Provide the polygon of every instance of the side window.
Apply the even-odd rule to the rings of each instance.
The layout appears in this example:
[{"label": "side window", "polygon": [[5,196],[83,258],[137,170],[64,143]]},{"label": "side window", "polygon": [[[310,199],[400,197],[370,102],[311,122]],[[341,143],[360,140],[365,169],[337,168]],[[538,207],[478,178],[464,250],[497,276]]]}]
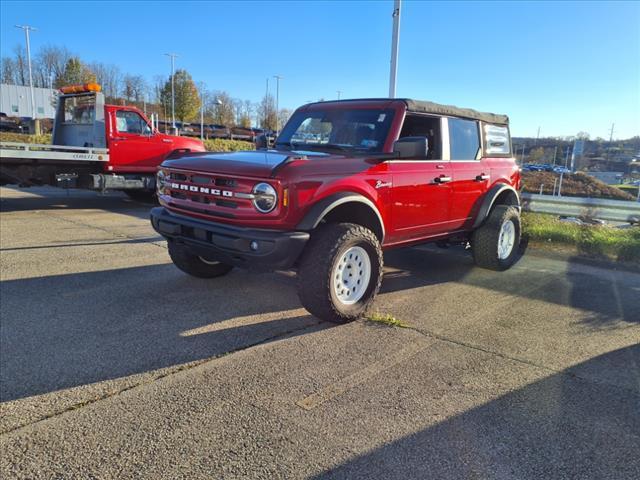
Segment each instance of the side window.
[{"label": "side window", "polygon": [[120,110],[116,112],[116,127],[118,132],[142,135],[150,133],[150,127],[138,113],[132,111]]},{"label": "side window", "polygon": [[479,129],[476,121],[453,118],[448,118],[450,145],[450,156],[451,160],[476,160],[480,148]]},{"label": "side window", "polygon": [[511,148],[508,128],[505,126],[500,126],[487,124],[484,125],[485,143],[485,150],[488,155],[494,154],[507,155],[511,155]]},{"label": "side window", "polygon": [[428,140],[428,152],[427,159],[430,160],[442,159],[441,136],[441,117],[436,117],[421,115],[407,114],[399,138],[417,136],[425,136]]}]

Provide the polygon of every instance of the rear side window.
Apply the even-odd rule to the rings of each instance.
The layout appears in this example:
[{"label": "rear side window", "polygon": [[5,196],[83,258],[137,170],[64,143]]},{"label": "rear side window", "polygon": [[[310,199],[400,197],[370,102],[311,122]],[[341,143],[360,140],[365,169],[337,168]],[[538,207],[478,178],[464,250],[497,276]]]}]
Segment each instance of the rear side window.
[{"label": "rear side window", "polygon": [[511,155],[511,148],[508,128],[505,126],[500,126],[487,124],[484,125],[485,143],[485,150],[488,155],[496,154],[501,155]]},{"label": "rear side window", "polygon": [[476,160],[480,148],[480,140],[479,136],[478,125],[476,121],[453,118],[448,118],[450,146],[450,156],[451,160]]}]

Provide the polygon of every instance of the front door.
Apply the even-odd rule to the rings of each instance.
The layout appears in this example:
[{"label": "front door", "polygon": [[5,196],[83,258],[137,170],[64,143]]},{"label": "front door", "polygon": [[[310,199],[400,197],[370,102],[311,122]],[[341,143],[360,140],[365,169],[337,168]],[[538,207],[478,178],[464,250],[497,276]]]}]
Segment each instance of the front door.
[{"label": "front door", "polygon": [[131,172],[148,171],[161,163],[169,147],[159,139],[157,133],[152,132],[151,128],[144,118],[135,110],[121,109],[111,113],[111,133],[109,153],[110,157],[110,164],[114,167],[114,171],[127,171]]},{"label": "front door", "polygon": [[411,239],[425,238],[446,232],[449,228],[450,205],[452,196],[451,171],[448,160],[399,160],[391,161],[389,167],[392,180],[392,219],[395,241],[399,242]]}]

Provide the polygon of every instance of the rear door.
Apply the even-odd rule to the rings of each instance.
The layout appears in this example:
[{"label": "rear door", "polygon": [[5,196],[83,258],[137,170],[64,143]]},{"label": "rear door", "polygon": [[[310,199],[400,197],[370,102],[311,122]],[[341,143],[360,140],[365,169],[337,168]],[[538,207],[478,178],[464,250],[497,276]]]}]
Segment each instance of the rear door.
[{"label": "rear door", "polygon": [[450,160],[453,183],[451,214],[452,228],[457,230],[470,227],[480,202],[490,183],[491,170],[482,157],[482,147],[480,133],[480,122],[473,120],[454,118],[447,118]]},{"label": "rear door", "polygon": [[146,172],[153,171],[161,163],[170,147],[161,140],[160,135],[153,132],[149,124],[137,111],[128,109],[119,109],[110,112],[111,130],[109,155],[110,153],[110,164],[114,167],[112,171]]}]

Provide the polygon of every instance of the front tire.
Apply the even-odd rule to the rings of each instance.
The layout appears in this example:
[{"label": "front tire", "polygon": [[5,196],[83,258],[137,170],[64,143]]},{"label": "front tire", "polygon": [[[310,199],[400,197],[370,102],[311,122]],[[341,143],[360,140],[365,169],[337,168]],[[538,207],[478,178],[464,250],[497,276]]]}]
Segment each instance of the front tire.
[{"label": "front tire", "polygon": [[517,259],[521,235],[521,228],[520,215],[518,209],[512,206],[504,205],[498,205],[493,208],[484,224],[473,232],[471,240],[472,250],[475,263],[481,267],[498,271],[506,270],[514,264]]},{"label": "front tire", "polygon": [[175,266],[184,272],[192,276],[200,278],[213,278],[225,275],[234,268],[232,266],[221,262],[208,260],[193,254],[184,246],[173,241],[168,240],[168,248],[169,254]]},{"label": "front tire", "polygon": [[298,292],[301,303],[309,312],[320,319],[336,323],[343,323],[357,319],[365,312],[372,303],[380,287],[383,270],[383,257],[380,242],[372,231],[360,225],[348,223],[322,225],[314,232],[304,252],[298,271]]}]

